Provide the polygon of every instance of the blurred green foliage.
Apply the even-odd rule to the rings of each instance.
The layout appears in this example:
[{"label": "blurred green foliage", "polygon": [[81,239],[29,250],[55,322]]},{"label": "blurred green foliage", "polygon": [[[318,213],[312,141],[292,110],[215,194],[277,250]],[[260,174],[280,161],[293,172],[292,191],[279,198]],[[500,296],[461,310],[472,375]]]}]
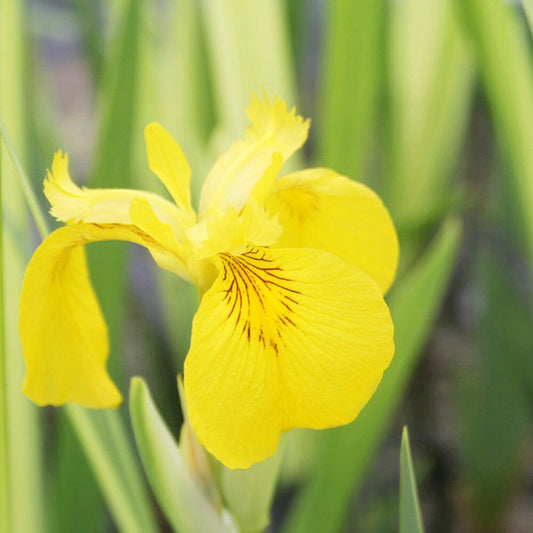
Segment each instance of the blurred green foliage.
[{"label": "blurred green foliage", "polygon": [[[244,110],[253,92],[281,96],[313,120],[307,162],[331,168],[369,184],[381,193],[399,228],[402,253],[400,274],[388,298],[395,321],[397,354],[378,391],[356,422],[344,427],[287,439],[281,486],[274,513],[276,531],[334,532],[365,527],[365,531],[387,531],[392,507],[405,503],[404,498],[377,498],[371,481],[382,469],[380,450],[390,434],[396,450],[401,425],[418,411],[403,400],[429,402],[436,394],[425,391],[416,367],[443,368],[439,358],[445,353],[446,371],[430,383],[446,382],[448,394],[433,405],[430,420],[409,420],[415,463],[419,451],[429,465],[419,477],[419,494],[427,531],[514,531],[517,502],[531,497],[523,487],[533,468],[530,452],[533,384],[532,339],[533,213],[533,67],[531,35],[521,5],[500,0],[296,1],[199,0],[64,2],[0,0],[0,116],[15,150],[39,192],[43,173],[57,147],[70,152],[75,178],[96,187],[140,187],[160,191],[147,170],[142,135],[144,124],[157,119],[177,137],[191,163],[195,195],[212,160],[246,125]],[[33,239],[16,168],[3,144],[0,148],[2,191],[3,320],[0,365],[0,531],[102,531],[109,512],[120,531],[158,530],[124,413],[92,413],[64,408],[75,432],[56,413],[34,409],[19,392],[23,373],[16,323],[18,292]],[[175,381],[188,348],[191,321],[199,296],[177,278],[130,263],[127,247],[105,243],[91,250],[91,272],[112,334],[111,368],[125,391],[131,373],[146,375],[155,401],[170,427],[180,427]],[[445,492],[453,493],[448,509],[434,500]],[[453,410],[451,426],[443,428],[442,411]],[[440,469],[450,469],[446,477],[432,474]],[[434,436],[428,441],[423,432],[427,426]],[[397,466],[388,475],[397,482]],[[43,477],[54,489],[43,490]],[[448,460],[433,451],[442,447]]]}]

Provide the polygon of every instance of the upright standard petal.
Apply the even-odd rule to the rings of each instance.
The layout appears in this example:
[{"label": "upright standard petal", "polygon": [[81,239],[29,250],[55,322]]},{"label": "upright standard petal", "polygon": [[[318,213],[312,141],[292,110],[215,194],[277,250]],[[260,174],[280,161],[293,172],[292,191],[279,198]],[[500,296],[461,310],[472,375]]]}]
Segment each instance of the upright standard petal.
[{"label": "upright standard petal", "polygon": [[260,179],[271,162],[274,153],[279,152],[285,161],[306,141],[310,122],[297,115],[294,108],[289,112],[284,102],[276,98],[273,103],[254,97],[248,111],[248,116],[252,124],[245,133],[245,139],[234,143],[229,150],[219,158],[205,180],[200,199],[200,216],[212,207],[224,210],[231,206],[239,212],[247,200],[256,182]]},{"label": "upright standard petal", "polygon": [[280,247],[305,247],[323,249],[366,271],[380,286],[384,293],[388,290],[395,276],[398,261],[399,249],[397,236],[389,213],[377,195],[371,190],[360,183],[354,182],[328,169],[316,168],[290,174],[278,180],[266,202],[267,209],[273,214],[277,214],[284,231],[276,245]]},{"label": "upright standard petal", "polygon": [[145,129],[145,138],[148,162],[150,168],[158,177],[164,185],[176,203],[177,206],[185,212],[193,213],[190,200],[190,185],[191,171],[186,158],[178,144],[167,131],[164,127],[157,123],[151,123]]},{"label": "upright standard petal", "polygon": [[324,251],[305,249],[272,249],[256,247],[239,256],[223,253],[218,256],[219,276],[203,298],[193,324],[191,347],[185,362],[185,392],[190,422],[200,441],[213,455],[230,468],[245,468],[274,454],[281,431],[296,427],[324,428],[347,423],[354,419],[373,393],[393,355],[393,325],[379,287],[366,273]]},{"label": "upright standard petal", "polygon": [[27,268],[22,289],[20,308],[19,329],[26,366],[26,376],[23,389],[26,395],[38,405],[57,405],[72,402],[88,407],[97,408],[115,407],[121,402],[121,395],[107,373],[105,366],[108,355],[108,343],[106,326],[89,278],[84,251],[82,245],[92,242],[106,240],[126,240],[164,252],[163,246],[148,235],[133,226],[82,224],[72,224],[60,228],[47,237],[35,252]]}]

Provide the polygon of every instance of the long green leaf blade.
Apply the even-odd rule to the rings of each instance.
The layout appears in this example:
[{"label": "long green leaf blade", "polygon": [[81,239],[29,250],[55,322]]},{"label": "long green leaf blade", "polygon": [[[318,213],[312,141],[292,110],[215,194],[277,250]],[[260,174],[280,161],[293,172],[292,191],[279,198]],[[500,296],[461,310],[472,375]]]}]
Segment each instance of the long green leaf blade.
[{"label": "long green leaf blade", "polygon": [[[434,224],[446,211],[452,198],[450,181],[465,132],[474,79],[472,54],[463,35],[452,4],[449,0],[438,0],[430,2],[423,0],[407,0],[391,5],[389,62],[390,140],[389,158],[385,188],[387,205],[391,210],[402,236],[402,260],[409,259],[406,238]],[[414,251],[418,254],[418,242]]]},{"label": "long green leaf blade", "polygon": [[506,2],[478,0],[455,0],[457,9],[464,17],[465,26],[468,30],[477,54],[485,89],[495,125],[497,135],[511,166],[516,205],[520,211],[522,222],[520,228],[533,272],[533,178],[533,112],[533,65],[523,25],[516,10]]},{"label": "long green leaf blade", "polygon": [[[108,433],[108,426],[105,419],[108,413],[93,412],[81,407],[73,405],[69,405],[64,407],[92,466],[103,493],[120,530],[129,533],[156,532],[157,528],[151,516],[145,493],[143,501],[133,496],[134,487],[129,486],[133,477],[137,486],[140,482],[136,469],[128,472],[124,469],[122,454],[129,452],[129,442],[125,439],[121,451],[114,443],[113,436]],[[119,413],[109,413],[114,416]]]},{"label": "long green leaf blade", "polygon": [[[158,121],[172,134],[182,148],[192,169],[191,189],[193,202],[198,199],[200,187],[207,172],[205,165],[206,148],[204,143],[213,121],[207,74],[207,62],[201,32],[200,7],[195,0],[183,0],[168,4],[163,14],[159,9],[145,7],[143,19],[145,27],[142,33],[140,82],[141,96],[138,126],[141,132],[149,122]],[[194,286],[167,272],[155,267],[159,297],[163,314],[164,333],[172,352],[174,369],[179,373],[189,346],[192,317],[198,306],[198,293]],[[141,189],[169,195],[157,178],[147,168],[144,139],[140,139],[135,156],[136,167],[144,170],[135,176]],[[157,393],[166,395],[170,403],[175,396],[175,383]],[[161,359],[152,358],[149,363],[155,373],[161,366]]]},{"label": "long green leaf blade", "polygon": [[522,0],[523,5],[527,18],[528,22],[531,32],[533,32],[533,0]]},{"label": "long green leaf blade", "polygon": [[471,345],[467,357],[474,358],[468,372],[460,375],[456,410],[459,422],[458,452],[465,477],[468,481],[470,507],[481,530],[498,529],[497,524],[502,524],[523,471],[525,458],[521,451],[527,448],[527,437],[531,427],[531,394],[533,390],[533,362],[530,349],[533,345],[533,332],[531,328],[531,309],[525,293],[516,281],[512,268],[504,262],[501,251],[484,244],[477,257],[476,284],[484,298],[484,305],[479,311],[474,354]]},{"label": "long green leaf blade", "polygon": [[319,147],[318,161],[354,179],[365,181],[365,165],[374,130],[383,75],[384,29],[385,8],[387,3],[383,0],[368,0],[364,2],[355,2],[351,0],[337,0],[326,3],[327,17],[324,58],[322,74],[319,122],[317,130],[319,137]]},{"label": "long green leaf blade", "polygon": [[402,434],[400,464],[400,503],[399,508],[400,524],[399,533],[423,533],[424,529],[419,504],[416,481],[412,461],[407,427],[404,427]]},{"label": "long green leaf blade", "polygon": [[452,218],[446,221],[428,249],[416,265],[394,290],[390,298],[390,306],[396,330],[395,336],[396,354],[376,393],[354,422],[346,426],[326,431],[321,434],[316,470],[297,501],[293,513],[284,529],[285,533],[332,533],[341,530],[352,494],[359,488],[364,474],[384,436],[389,423],[405,389],[418,357],[441,305],[456,258],[461,232],[461,226],[458,220]]},{"label": "long green leaf blade", "polygon": [[[4,334],[1,339],[4,350],[3,366],[0,370],[5,389],[0,390],[2,407],[3,435],[0,454],[2,505],[7,507],[0,520],[5,521],[6,533],[30,531],[38,533],[45,528],[43,502],[41,449],[37,443],[41,442],[38,411],[22,394],[21,389],[24,372],[24,366],[18,334],[18,304],[24,269],[29,255],[31,235],[25,202],[16,178],[17,170],[7,151],[4,143],[0,142],[1,187],[2,245],[1,266],[3,270],[3,320]],[[25,62],[24,45],[24,16],[23,1],[12,0],[7,2],[0,2],[0,117],[11,134],[15,145],[21,151],[26,139],[23,96],[24,86],[23,74]]]},{"label": "long green leaf blade", "polygon": [[[4,304],[3,275],[3,217],[0,216],[0,533],[8,532],[11,528],[10,525],[11,520],[10,515],[10,491],[9,482],[10,478],[9,465],[8,425],[7,408],[7,365],[5,349]],[[0,207],[2,204],[2,151],[0,148]]]},{"label": "long green leaf blade", "polygon": [[[104,530],[104,526],[107,517],[105,513],[100,491],[86,457],[80,445],[79,439],[67,417],[61,416],[57,422],[55,444],[49,456],[53,465],[53,478],[49,481],[48,492],[51,496],[48,502],[48,514],[53,533],[91,533]],[[75,491],[71,490],[73,486],[77,487]]]},{"label": "long green leaf blade", "polygon": [[260,95],[265,91],[272,97],[276,95],[287,101],[291,105],[295,104],[295,91],[285,17],[280,0],[273,0],[262,2],[251,2],[247,0],[222,0],[215,2],[202,2],[202,9],[206,30],[208,48],[212,62],[212,74],[217,111],[222,125],[233,138],[241,135],[246,125],[246,119],[243,111],[249,104],[254,93]]},{"label": "long green leaf blade", "polygon": [[[137,101],[139,46],[141,23],[141,0],[129,0],[123,4],[115,46],[110,52],[101,89],[101,125],[97,143],[91,186],[99,187],[129,188],[131,184],[132,162],[132,151]],[[110,340],[110,356],[108,364],[112,375],[120,383],[123,373],[118,350],[125,295],[126,246],[122,243],[101,243],[97,254],[89,248],[88,253],[93,281],[108,325]]]},{"label": "long green leaf blade", "polygon": [[146,385],[141,378],[133,378],[130,387],[130,411],[138,448],[148,477],[163,511],[175,530],[184,533],[219,533],[235,531],[230,525],[225,523],[202,492],[186,466],[178,446],[157,410]]}]

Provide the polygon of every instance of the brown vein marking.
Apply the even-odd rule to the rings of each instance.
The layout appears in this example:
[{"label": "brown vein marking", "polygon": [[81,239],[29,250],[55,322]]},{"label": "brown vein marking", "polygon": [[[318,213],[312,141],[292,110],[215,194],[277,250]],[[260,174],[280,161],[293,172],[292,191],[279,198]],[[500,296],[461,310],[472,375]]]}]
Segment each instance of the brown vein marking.
[{"label": "brown vein marking", "polygon": [[[122,236],[111,235],[98,238],[98,241],[113,240],[127,241],[147,247],[153,248],[162,251],[168,251],[168,249],[152,236],[136,226],[117,223],[80,223],[79,225],[98,227],[98,229],[111,231],[116,230],[125,231],[138,237],[140,240],[128,239]],[[87,243],[93,242],[94,241],[85,239]]]},{"label": "brown vein marking", "polygon": [[[229,287],[224,290],[224,299],[228,304],[229,310],[227,318],[233,317],[235,321],[235,326],[239,326],[249,343],[257,341],[265,347],[269,344],[279,356],[279,347],[282,343],[282,329],[289,327],[297,327],[291,316],[295,314],[295,308],[298,304],[297,296],[301,292],[290,287],[292,280],[282,275],[283,271],[281,267],[275,265],[273,258],[269,257],[266,250],[258,248],[252,248],[239,256],[223,253],[219,254],[223,267],[223,281],[229,282]],[[274,298],[280,306],[268,305],[267,300]],[[257,326],[255,333],[252,328],[252,324]]]}]

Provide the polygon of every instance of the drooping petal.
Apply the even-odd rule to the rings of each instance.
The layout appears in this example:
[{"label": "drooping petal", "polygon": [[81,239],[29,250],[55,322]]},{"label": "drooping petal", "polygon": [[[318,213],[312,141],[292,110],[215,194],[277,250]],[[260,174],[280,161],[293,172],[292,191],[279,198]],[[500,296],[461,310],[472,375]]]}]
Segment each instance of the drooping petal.
[{"label": "drooping petal", "polygon": [[316,168],[290,174],[277,181],[265,205],[269,211],[278,215],[283,232],[277,243],[278,247],[306,247],[323,249],[366,271],[380,286],[385,294],[393,280],[397,267],[399,251],[397,236],[389,213],[377,195],[371,190],[360,183],[354,182],[328,169]]},{"label": "drooping petal", "polygon": [[248,116],[252,124],[245,133],[245,139],[234,143],[228,151],[219,158],[205,180],[200,201],[200,216],[213,206],[222,210],[232,207],[239,211],[243,207],[253,188],[271,162],[273,153],[279,152],[285,161],[306,141],[310,122],[297,115],[294,107],[289,113],[285,103],[276,98],[273,103],[254,97],[248,111]]},{"label": "drooping petal", "polygon": [[44,182],[44,192],[51,206],[50,212],[58,221],[73,223],[84,222],[102,224],[131,224],[130,213],[131,202],[135,199],[143,199],[148,202],[160,220],[171,227],[178,239],[183,239],[184,229],[194,223],[194,217],[185,213],[179,209],[171,202],[153,193],[143,191],[124,189],[91,189],[84,187],[80,187],[72,181],[68,168],[68,156],[58,151],[54,156],[51,172],[49,171]]},{"label": "drooping petal", "polygon": [[159,123],[151,123],[145,129],[145,138],[148,162],[150,168],[158,177],[165,186],[179,208],[186,212],[192,212],[190,197],[190,183],[191,171],[186,158],[177,142],[172,137]]},{"label": "drooping petal", "polygon": [[323,428],[347,423],[355,417],[374,391],[393,354],[393,325],[379,287],[366,273],[324,251],[307,249],[270,249],[257,247],[239,256],[219,254],[219,276],[204,296],[194,319],[190,352],[185,361],[185,392],[190,422],[200,442],[229,468],[244,468],[273,454],[281,431],[296,427]]},{"label": "drooping petal", "polygon": [[98,303],[89,279],[83,245],[92,242],[106,240],[126,240],[164,252],[164,247],[148,235],[133,226],[86,224],[71,224],[58,229],[48,236],[35,252],[27,268],[22,289],[20,308],[19,329],[26,366],[26,377],[24,383],[24,393],[38,405],[58,405],[70,402],[93,408],[115,407],[121,402],[121,395],[107,373],[105,366],[108,355],[107,329]]}]

